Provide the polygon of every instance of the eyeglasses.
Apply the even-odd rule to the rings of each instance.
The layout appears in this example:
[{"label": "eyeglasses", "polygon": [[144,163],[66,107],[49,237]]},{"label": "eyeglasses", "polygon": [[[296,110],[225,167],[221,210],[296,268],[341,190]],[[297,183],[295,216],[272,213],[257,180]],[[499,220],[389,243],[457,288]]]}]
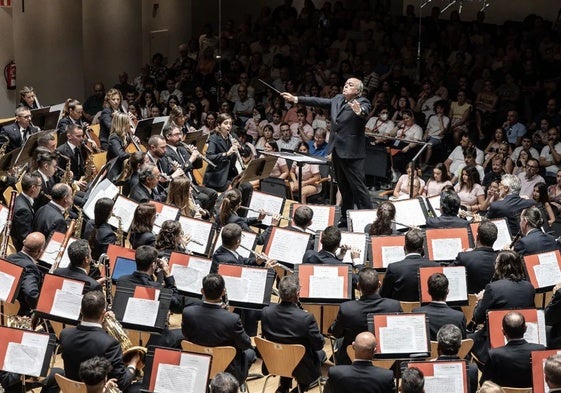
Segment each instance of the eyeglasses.
[{"label": "eyeglasses", "polygon": [[42,183],[38,183],[40,184],[34,184],[34,186],[38,187],[42,187]]},{"label": "eyeglasses", "polygon": [[22,118],[29,119],[33,116],[30,115],[27,115],[23,116],[19,115],[18,117]]},{"label": "eyeglasses", "polygon": [[536,169],[540,167],[538,166],[530,165],[526,165],[526,168],[533,168]]}]

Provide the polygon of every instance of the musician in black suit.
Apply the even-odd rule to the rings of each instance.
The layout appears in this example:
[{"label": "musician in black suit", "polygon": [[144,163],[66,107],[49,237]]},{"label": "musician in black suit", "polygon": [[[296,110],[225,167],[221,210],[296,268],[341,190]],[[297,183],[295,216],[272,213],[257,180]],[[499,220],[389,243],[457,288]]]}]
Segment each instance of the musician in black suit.
[{"label": "musician in black suit", "polygon": [[377,344],[375,336],[366,330],[357,335],[352,344],[355,355],[355,360],[349,365],[337,365],[330,368],[328,372],[328,378],[324,391],[327,393],[390,393],[395,392],[395,384],[393,371],[375,367],[372,363]]},{"label": "musician in black suit", "polygon": [[560,245],[553,236],[545,233],[541,229],[544,223],[544,219],[541,214],[540,210],[536,207],[532,206],[523,210],[520,216],[520,233],[524,236],[514,245],[514,250],[522,256],[550,251],[559,250]]},{"label": "musician in black suit", "polygon": [[39,132],[39,128],[32,125],[31,120],[32,117],[29,109],[25,107],[18,107],[15,111],[16,121],[12,124],[4,126],[0,131],[0,143],[8,142],[6,153],[8,153],[17,148],[22,147],[30,136],[35,133]]},{"label": "musician in black suit", "polygon": [[311,235],[309,240],[307,250],[313,250],[315,245],[315,233],[308,229],[310,225],[312,225],[313,214],[313,210],[308,206],[300,206],[294,211],[291,224],[284,228],[292,231],[301,232],[307,233]]},{"label": "musician in black suit", "polygon": [[148,141],[148,149],[146,155],[147,161],[157,167],[161,174],[159,180],[158,189],[160,193],[167,195],[167,189],[170,183],[173,179],[185,176],[185,173],[178,163],[173,162],[166,157],[167,144],[165,138],[161,135],[152,135]]},{"label": "musician in black suit", "polygon": [[51,191],[52,200],[48,203],[37,210],[33,222],[33,230],[45,234],[50,234],[56,231],[59,232],[66,233],[67,225],[64,214],[73,204],[73,197],[71,187],[63,183],[59,183],[54,185]]},{"label": "musician in black suit", "polygon": [[[296,276],[292,275],[283,277],[278,286],[281,303],[269,305],[262,310],[262,333],[265,339],[282,344],[300,344],[304,346],[306,351],[302,359],[291,374],[296,380],[302,392],[308,390],[310,384],[321,376],[321,363],[325,355],[323,351],[324,339],[312,314],[308,313],[297,306],[299,293],[299,284]],[[277,392],[287,393],[291,386],[291,378],[282,377]]]},{"label": "musician in black suit", "polygon": [[378,273],[374,268],[365,267],[358,272],[358,288],[361,293],[360,299],[352,301],[348,301],[341,304],[336,320],[330,328],[330,332],[339,339],[337,343],[338,350],[335,354],[336,364],[341,365],[351,363],[346,351],[347,346],[351,344],[355,337],[360,333],[368,330],[367,315],[370,313],[393,313],[402,311],[399,301],[391,299],[382,298],[379,294],[380,283]]},{"label": "musician in black suit", "polygon": [[[62,115],[64,116],[60,120],[57,126],[57,133],[59,139],[64,139],[64,135],[67,131],[69,126],[76,125],[83,129],[88,125],[84,122],[82,118],[83,111],[83,107],[79,101],[75,99],[69,98],[65,103]],[[59,140],[59,145],[65,142],[65,140]]]},{"label": "musician in black suit", "polygon": [[14,247],[18,251],[22,250],[24,240],[28,234],[32,232],[32,227],[35,211],[33,207],[34,201],[40,194],[42,186],[41,178],[36,174],[25,174],[21,180],[22,192],[15,198],[14,213],[10,233]]},{"label": "musician in black suit", "polygon": [[77,327],[67,328],[60,333],[60,347],[64,363],[65,377],[81,382],[79,374],[80,364],[84,361],[96,356],[104,357],[111,363],[112,367],[108,377],[117,379],[118,388],[125,392],[139,391],[139,387],[131,386],[135,373],[136,366],[140,359],[138,355],[134,355],[126,366],[123,362],[123,354],[119,342],[104,331],[102,327],[105,314],[105,301],[104,294],[100,291],[93,291],[85,294],[82,299],[81,308],[82,322]]},{"label": "musician in black suit", "polygon": [[250,338],[245,331],[238,315],[230,312],[222,307],[222,299],[225,294],[225,284],[221,275],[211,273],[203,279],[203,287],[201,291],[205,303],[184,308],[182,316],[182,332],[185,339],[199,345],[208,346],[233,346],[236,350],[236,356],[225,371],[234,375],[241,385],[245,382],[250,365],[256,358]]},{"label": "musician in black suit", "polygon": [[499,188],[500,195],[503,199],[491,203],[486,216],[490,219],[495,218],[500,218],[505,217],[511,232],[511,234],[516,234],[519,229],[519,220],[521,212],[526,208],[533,206],[535,204],[534,200],[521,198],[519,194],[521,187],[520,180],[515,176],[510,174],[506,174],[502,176]]},{"label": "musician in black suit", "polygon": [[523,337],[526,330],[525,318],[522,314],[513,311],[508,313],[503,317],[502,326],[502,330],[508,341],[506,345],[501,347],[496,348],[489,350],[489,359],[485,364],[481,378],[481,383],[487,380],[490,380],[501,386],[505,386],[521,388],[532,386],[531,351],[545,350],[545,346],[540,344],[528,343]]},{"label": "musician in black suit", "polygon": [[380,293],[382,297],[390,298],[402,301],[419,301],[419,284],[418,271],[420,267],[431,266],[440,266],[438,263],[430,261],[426,258],[422,256],[423,251],[424,235],[419,229],[410,229],[405,236],[405,245],[404,247],[406,256],[404,260],[398,262],[390,263],[387,268]]},{"label": "musician in black suit", "polygon": [[[328,226],[323,232],[321,238],[322,249],[319,251],[311,250],[307,250],[303,256],[302,263],[317,264],[341,264],[345,254],[349,249],[347,245],[340,246],[341,241],[341,231],[335,226]],[[360,257],[360,251],[352,250],[351,255],[354,267],[362,264]],[[339,246],[340,250],[339,256],[335,254]]]},{"label": "musician in black suit", "polygon": [[112,215],[114,203],[112,199],[103,197],[97,200],[94,209],[94,219],[87,222],[84,231],[83,239],[87,239],[92,250],[92,257],[94,260],[98,260],[101,254],[106,253],[109,245],[117,243],[117,236],[110,224],[107,222]]},{"label": "musician in black suit", "polygon": [[460,198],[454,190],[444,190],[440,196],[440,209],[441,215],[438,217],[428,217],[426,220],[426,228],[469,228],[469,222],[465,219],[458,217],[458,213],[461,203]]},{"label": "musician in black suit", "polygon": [[193,196],[200,206],[212,213],[219,194],[211,188],[207,187],[201,187],[197,185],[195,177],[193,175],[193,169],[200,169],[203,165],[203,161],[200,153],[195,146],[190,147],[190,152],[182,143],[183,132],[180,127],[172,123],[172,125],[163,131],[167,144],[165,156],[169,162],[177,162],[180,166],[185,174],[191,181],[193,191]]},{"label": "musician in black suit", "polygon": [[498,231],[496,225],[491,221],[482,221],[477,230],[476,248],[472,250],[458,253],[454,265],[459,266],[464,266],[466,270],[467,280],[467,285],[468,293],[473,294],[478,293],[485,288],[486,285],[491,282],[495,269],[495,261],[498,253],[492,248],[497,238]]},{"label": "musician in black suit", "polygon": [[35,199],[34,208],[37,213],[39,208],[47,204],[51,199],[51,191],[56,182],[54,176],[58,167],[56,154],[45,151],[37,154],[35,161],[36,161],[37,170],[31,173],[40,176],[42,184],[39,196]]},{"label": "musician in black suit", "polygon": [[81,190],[85,190],[87,183],[83,180],[81,180],[85,173],[85,162],[87,158],[82,151],[82,143],[84,139],[84,130],[78,125],[72,124],[67,129],[66,135],[67,137],[67,141],[56,149],[58,156],[58,167],[63,168],[67,168],[68,163],[70,162],[70,169],[72,172],[74,182]]},{"label": "musician in black suit", "polygon": [[6,259],[11,262],[16,264],[24,268],[22,275],[21,286],[17,298],[20,303],[20,308],[17,315],[30,315],[32,311],[36,306],[43,279],[43,274],[37,265],[37,262],[45,246],[45,236],[41,233],[33,232],[28,234],[23,242],[23,249],[16,253],[9,255]]},{"label": "musician in black suit", "polygon": [[139,172],[139,183],[133,186],[129,194],[129,198],[140,203],[145,203],[151,200],[161,202],[165,202],[165,196],[162,196],[158,189],[158,180],[160,176],[160,171],[154,164],[145,164]]},{"label": "musician in black suit", "polygon": [[84,293],[92,291],[102,291],[101,283],[105,282],[106,278],[100,278],[98,282],[89,276],[92,261],[90,248],[86,239],[78,239],[68,245],[67,250],[70,263],[68,267],[62,268],[57,268],[54,272],[54,274],[65,277],[79,280],[85,282]]},{"label": "musician in black suit", "polygon": [[557,349],[561,348],[561,283],[558,283],[553,289],[553,295],[549,303],[544,310],[545,314],[545,321],[546,325],[551,327],[548,337],[548,345],[547,345],[549,349]]},{"label": "musician in black suit", "polygon": [[343,88],[343,92],[330,99],[313,97],[296,97],[289,93],[282,93],[282,97],[289,102],[298,103],[309,106],[317,106],[329,109],[332,122],[328,151],[332,156],[332,160],[339,189],[342,195],[342,203],[341,210],[342,216],[341,225],[346,224],[346,213],[348,209],[353,209],[356,203],[358,209],[371,209],[372,205],[365,181],[365,170],[364,166],[365,150],[365,127],[371,107],[370,103],[367,98],[361,96],[363,89],[363,83],[355,78],[349,78]]},{"label": "musician in black suit", "polygon": [[[439,329],[436,336],[438,356],[436,360],[441,361],[459,361],[461,360],[458,355],[461,345],[463,332],[456,325],[450,324],[446,324]],[[468,363],[466,368],[469,386],[469,392],[476,393],[478,384],[478,369],[476,365],[472,363]]]},{"label": "musician in black suit", "polygon": [[446,303],[446,299],[449,292],[449,282],[446,276],[441,273],[433,273],[428,279],[428,291],[432,301],[428,304],[413,310],[413,312],[424,313],[428,316],[429,331],[430,335],[430,340],[435,341],[439,330],[443,325],[450,324],[457,326],[462,332],[462,338],[466,338],[466,320],[463,312],[452,309]]},{"label": "musician in black suit", "polygon": [[107,151],[108,147],[108,141],[111,129],[112,119],[115,113],[121,112],[121,106],[122,96],[120,92],[116,89],[112,88],[106,93],[103,105],[103,109],[100,114],[99,118],[100,126],[100,132],[99,137],[102,149]]}]

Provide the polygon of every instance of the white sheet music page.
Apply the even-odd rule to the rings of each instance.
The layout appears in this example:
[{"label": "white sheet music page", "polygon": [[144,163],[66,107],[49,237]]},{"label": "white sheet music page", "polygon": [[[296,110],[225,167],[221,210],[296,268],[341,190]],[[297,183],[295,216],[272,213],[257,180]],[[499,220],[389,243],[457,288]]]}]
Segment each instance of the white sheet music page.
[{"label": "white sheet music page", "polygon": [[179,222],[183,230],[184,234],[191,236],[191,239],[197,241],[203,245],[196,244],[191,242],[186,246],[190,251],[202,254],[206,252],[212,229],[212,223],[206,221],[190,218],[183,216],[179,216]]},{"label": "white sheet music page", "polygon": [[10,293],[10,291],[15,280],[15,277],[6,273],[2,272],[0,272],[0,301],[6,301]]},{"label": "white sheet music page", "polygon": [[332,207],[327,206],[306,205],[313,210],[313,217],[312,224],[307,228],[310,230],[315,232],[319,230],[319,231],[323,231],[327,226],[331,225],[330,220],[329,220]]},{"label": "white sheet music page", "polygon": [[437,218],[441,216],[440,203],[440,195],[436,195],[431,197],[426,198],[426,199],[434,211],[434,212]]},{"label": "white sheet music page", "polygon": [[540,262],[533,267],[534,271],[539,287],[542,288],[549,286],[555,285],[561,281],[561,272],[558,264],[557,257],[555,252],[549,252],[547,253],[538,254],[538,262]]},{"label": "white sheet music page", "polygon": [[429,377],[425,377],[425,393],[464,393],[465,372],[460,362],[442,362],[442,363],[434,364],[433,368],[434,372],[434,375]]},{"label": "white sheet music page", "polygon": [[[243,257],[246,258],[250,257],[252,253],[246,249],[253,250],[255,244],[255,240],[258,234],[245,231],[242,231],[241,247],[237,248],[236,252]],[[222,245],[222,241],[221,232],[217,238],[214,250],[218,249]]]},{"label": "white sheet music page", "polygon": [[[396,209],[395,221],[404,224],[414,226],[421,226],[426,224],[426,219],[423,211],[421,205],[417,199],[407,199],[409,200],[395,201],[393,202]],[[396,229],[408,229],[401,225],[396,225]]]},{"label": "white sheet music page", "polygon": [[[4,228],[7,222],[9,210],[8,208],[2,205],[0,205],[0,228]],[[17,222],[14,222],[13,225],[17,225]]]},{"label": "white sheet music page", "polygon": [[177,288],[181,290],[193,293],[199,293],[202,286],[202,279],[210,272],[211,264],[208,260],[203,260],[203,259],[191,256],[189,259],[189,265],[187,266],[173,264],[171,268],[171,274],[174,276]]},{"label": "white sheet music page", "polygon": [[95,188],[93,189],[83,207],[83,212],[88,218],[93,219],[95,215],[94,214],[94,210],[96,202],[101,198],[106,197],[114,200],[119,193],[119,188],[107,179],[105,179],[97,184]]},{"label": "white sheet music page", "polygon": [[164,221],[171,220],[175,221],[178,215],[179,209],[172,206],[164,205],[163,204],[161,212],[156,213],[156,218],[154,224],[154,234],[158,234],[161,227]]},{"label": "white sheet music page", "polygon": [[123,231],[128,233],[131,224],[133,219],[135,210],[138,205],[138,203],[119,195],[116,200],[113,209],[113,215],[109,218],[108,223],[117,229],[119,227],[119,223],[116,217],[122,218],[121,219]]},{"label": "white sheet music page", "polygon": [[456,267],[443,267],[443,273],[447,278],[449,282],[449,293],[446,300],[449,301],[464,301],[468,299],[467,288],[466,272],[464,266],[460,266]]},{"label": "white sheet music page", "polygon": [[154,391],[160,393],[173,393],[182,392],[189,393],[196,392],[194,389],[196,380],[197,372],[196,368],[177,365],[159,363],[156,378]]},{"label": "white sheet music page", "polygon": [[251,303],[262,304],[264,300],[264,296],[266,285],[268,270],[264,268],[243,268],[241,278],[248,281],[250,284],[248,287],[247,302]]},{"label": "white sheet music page", "polygon": [[180,359],[180,367],[186,367],[191,368],[196,370],[195,384],[194,387],[193,392],[202,393],[206,391],[206,387],[208,375],[210,368],[211,357],[197,354],[187,353],[182,353]]},{"label": "white sheet music page", "polygon": [[381,246],[382,254],[382,266],[387,267],[391,263],[400,261],[405,258],[405,251],[403,246]]},{"label": "white sheet music page", "polygon": [[[275,214],[282,214],[282,210],[283,206],[284,198],[276,196],[263,193],[262,192],[254,191],[252,195],[250,203],[249,208],[256,210],[263,210]],[[271,225],[272,217],[273,216],[267,215],[262,222],[265,225]],[[258,217],[259,213],[252,211],[247,211],[247,218]]]},{"label": "white sheet music page", "polygon": [[74,320],[78,320],[80,315],[82,295],[85,283],[83,282],[64,279],[62,288],[56,290],[51,309],[50,314]]},{"label": "white sheet music page", "polygon": [[366,253],[366,236],[364,232],[360,233],[350,232],[341,232],[341,245],[348,245],[352,248],[346,252],[342,262],[352,264],[351,253],[351,249],[356,249],[360,250],[360,259],[364,261]]},{"label": "white sheet music page", "polygon": [[[73,237],[71,237],[68,242],[62,258],[59,264],[60,269],[61,268],[65,268],[69,266],[70,264],[70,260],[68,254],[68,246],[78,239]],[[55,256],[56,258],[56,253]]]},{"label": "white sheet music page", "polygon": [[376,218],[377,210],[375,209],[364,209],[360,210],[347,210],[348,218],[351,223],[353,232],[364,232],[364,228],[369,224],[373,223]]},{"label": "white sheet music page", "polygon": [[450,260],[454,260],[458,253],[462,251],[462,244],[460,238],[443,238],[439,239],[432,239],[433,260],[438,261]]},{"label": "white sheet music page", "polygon": [[314,266],[314,273],[309,278],[309,298],[346,298],[346,294],[344,292],[344,282],[345,278],[338,275],[338,266]]},{"label": "white sheet music page", "polygon": [[12,342],[8,343],[7,351],[4,361],[4,370],[7,371],[36,377],[40,376],[43,363],[49,340],[49,336],[44,334],[40,334],[29,332],[23,332],[21,343],[16,343]]},{"label": "white sheet music page", "polygon": [[229,301],[230,300],[241,302],[248,302],[249,290],[250,283],[248,280],[241,277],[236,277],[225,275],[223,276],[228,297]]},{"label": "white sheet music page", "polygon": [[496,252],[502,250],[505,246],[509,246],[512,240],[509,229],[507,224],[506,219],[502,219],[498,220],[492,220],[497,227],[498,232],[497,236],[497,240],[493,243],[493,248]]},{"label": "white sheet music page", "polygon": [[145,326],[155,326],[160,302],[157,300],[153,300],[129,297],[123,318],[123,322]]},{"label": "white sheet music page", "polygon": [[424,352],[428,352],[427,343],[427,339],[425,321],[425,314],[418,315],[396,316],[387,316],[387,326],[379,329],[379,340],[380,349],[382,354],[386,353],[391,354],[407,354]]},{"label": "white sheet music page", "polygon": [[274,260],[295,264],[301,264],[303,256],[307,249],[310,235],[305,233],[287,230],[276,227],[273,232],[274,233],[269,240],[271,245],[268,249],[268,257]]}]

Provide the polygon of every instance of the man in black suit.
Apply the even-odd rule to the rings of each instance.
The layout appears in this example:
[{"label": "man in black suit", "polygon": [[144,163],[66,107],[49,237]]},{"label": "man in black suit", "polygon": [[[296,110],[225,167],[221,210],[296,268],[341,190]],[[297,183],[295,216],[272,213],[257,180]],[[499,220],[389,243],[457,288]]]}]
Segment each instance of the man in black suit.
[{"label": "man in black suit", "polygon": [[[299,284],[296,276],[292,275],[283,277],[278,286],[281,303],[273,304],[264,308],[262,316],[262,332],[265,339],[282,344],[302,344],[306,350],[304,356],[294,370],[292,375],[296,380],[302,392],[308,390],[310,384],[321,376],[321,360],[326,355],[323,351],[324,339],[312,314],[308,313],[297,306],[299,291]],[[280,383],[277,392],[282,393],[288,392],[292,382],[290,378],[281,377]]]},{"label": "man in black suit", "polygon": [[342,197],[341,211],[343,219],[341,219],[340,226],[346,226],[346,212],[356,205],[358,209],[371,209],[372,205],[365,181],[365,170],[364,166],[365,152],[365,127],[371,107],[369,100],[361,96],[363,89],[363,83],[355,78],[349,78],[343,88],[343,92],[330,99],[324,98],[295,96],[286,92],[282,93],[282,97],[289,102],[298,103],[308,106],[319,106],[330,110],[330,116],[332,123],[328,154],[331,154],[336,178]]},{"label": "man in black suit", "polygon": [[56,150],[58,154],[58,166],[65,169],[70,161],[70,169],[73,175],[73,180],[78,187],[83,191],[86,188],[87,184],[82,178],[85,173],[85,162],[87,157],[84,157],[82,150],[82,143],[84,139],[84,132],[80,125],[74,124],[68,126],[66,134],[67,140],[64,144],[60,145]]},{"label": "man in black suit", "polygon": [[17,298],[20,303],[20,308],[17,315],[22,315],[29,316],[31,312],[36,306],[43,279],[43,274],[37,265],[37,262],[45,246],[45,238],[42,233],[32,232],[26,236],[23,242],[23,249],[16,253],[9,255],[6,259],[11,262],[16,264],[24,268],[22,275],[21,285]]},{"label": "man in black suit", "polygon": [[[446,324],[439,329],[436,336],[438,356],[436,360],[443,361],[456,361],[460,360],[458,353],[461,347],[462,335],[466,334],[453,324]],[[468,362],[466,370],[470,389],[468,390],[472,393],[476,393],[478,384],[478,369],[476,365]]]},{"label": "man in black suit", "polygon": [[160,176],[160,170],[154,164],[146,164],[139,170],[139,182],[133,186],[129,194],[129,198],[139,203],[144,203],[152,200],[160,202],[165,202],[165,197],[158,191],[158,180]]},{"label": "man in black suit", "polygon": [[463,312],[452,309],[446,303],[446,299],[449,292],[449,282],[446,276],[441,273],[433,273],[428,279],[428,291],[432,301],[428,304],[419,308],[414,309],[413,312],[425,313],[428,317],[429,326],[430,340],[435,341],[439,330],[443,325],[450,324],[457,326],[462,332],[462,338],[466,337],[466,320]]},{"label": "man in black suit", "polygon": [[503,317],[502,326],[503,333],[507,339],[507,345],[489,350],[489,359],[485,364],[481,378],[481,383],[487,380],[490,380],[501,386],[517,387],[520,388],[532,386],[531,352],[546,349],[543,345],[539,344],[529,343],[523,338],[526,328],[525,320],[523,315],[517,312],[509,312]]},{"label": "man in black suit", "polygon": [[499,188],[500,195],[503,199],[491,203],[487,213],[487,219],[506,217],[511,234],[516,234],[519,230],[519,221],[520,215],[523,209],[533,206],[535,203],[533,200],[520,198],[519,194],[521,187],[518,177],[510,174],[506,174],[502,176]]},{"label": "man in black suit", "polygon": [[466,270],[467,280],[467,285],[468,293],[473,294],[478,293],[485,288],[486,285],[491,282],[495,269],[495,260],[498,253],[492,248],[497,238],[498,231],[496,225],[491,221],[482,221],[479,226],[477,232],[476,246],[474,250],[458,253],[454,265],[459,266],[464,266]]},{"label": "man in black suit", "polygon": [[286,229],[298,232],[302,232],[311,234],[310,240],[308,243],[308,250],[313,250],[315,245],[315,234],[308,228],[312,223],[314,213],[312,209],[308,206],[299,206],[294,212],[292,219],[292,223],[284,228]]},{"label": "man in black suit", "polygon": [[235,376],[241,385],[245,382],[250,365],[256,358],[250,338],[245,331],[238,315],[230,312],[223,308],[222,300],[225,293],[225,284],[222,276],[212,273],[204,277],[202,284],[203,304],[195,305],[184,309],[182,317],[182,332],[185,339],[199,345],[215,347],[220,346],[232,346],[236,348],[236,357],[225,370]]},{"label": "man in black suit", "polygon": [[[328,226],[323,232],[321,238],[322,249],[320,251],[310,250],[306,251],[302,259],[302,263],[317,264],[341,264],[345,254],[350,248],[346,245],[340,247],[341,237],[341,231],[335,226]],[[360,257],[360,251],[356,250],[351,250],[351,256],[354,267],[362,264]],[[339,246],[341,252],[337,255],[335,254]]]},{"label": "man in black suit", "polygon": [[41,207],[47,204],[51,199],[52,188],[56,183],[54,176],[58,167],[56,154],[43,150],[35,155],[35,160],[37,168],[38,169],[31,173],[40,176],[42,184],[39,196],[35,199],[34,208],[36,212]]},{"label": "man in black suit", "polygon": [[165,138],[161,135],[157,134],[150,137],[148,141],[148,149],[146,155],[148,163],[156,165],[162,175],[159,177],[158,190],[161,194],[167,194],[166,190],[171,180],[177,178],[185,176],[183,169],[180,167],[173,165],[166,155],[167,145]]},{"label": "man in black suit", "polygon": [[424,376],[421,370],[415,367],[410,367],[403,370],[401,376],[401,380],[399,388],[399,393],[424,393]]},{"label": "man in black suit", "polygon": [[547,358],[544,367],[544,377],[550,392],[561,392],[561,355],[557,355],[553,355]]},{"label": "man in black suit", "polygon": [[522,256],[550,251],[559,250],[560,245],[553,236],[550,235],[543,232],[541,228],[544,224],[544,220],[539,209],[533,206],[523,210],[520,216],[520,233],[524,236],[514,245],[514,250]]},{"label": "man in black suit", "polygon": [[440,217],[429,217],[426,221],[426,228],[469,228],[469,222],[465,219],[458,217],[458,213],[461,203],[460,198],[454,190],[444,190],[440,196],[440,211],[441,213]]},{"label": "man in black suit", "polygon": [[32,226],[34,231],[43,233],[44,234],[50,234],[56,231],[62,233],[66,233],[67,229],[67,223],[65,219],[65,213],[73,204],[73,200],[74,200],[71,187],[63,183],[59,183],[54,185],[51,191],[52,200],[50,202],[38,209],[35,215]]},{"label": "man in black suit", "polygon": [[390,393],[395,392],[395,383],[392,371],[373,366],[372,361],[376,348],[377,343],[374,335],[367,331],[358,334],[352,344],[355,354],[355,359],[351,365],[337,365],[330,368],[328,372],[328,378],[325,388],[325,393]]},{"label": "man in black suit", "polygon": [[[190,151],[180,143],[184,134],[179,126],[173,124],[169,127],[164,129],[163,133],[166,139],[167,145],[165,154],[165,158],[170,162],[175,162],[179,164],[185,174],[192,183],[193,196],[200,206],[210,212],[214,211],[214,207],[218,197],[218,193],[210,187],[201,187],[196,184],[196,180],[193,175],[193,169],[200,169],[203,165],[203,161],[201,157],[201,153],[197,150],[196,146],[192,146]],[[171,173],[166,174],[171,175]]]},{"label": "man in black suit", "polygon": [[108,376],[117,380],[118,387],[124,392],[139,391],[139,387],[131,384],[134,378],[136,366],[140,359],[138,355],[133,356],[126,366],[123,362],[123,354],[119,342],[105,332],[102,327],[105,314],[105,297],[101,291],[93,291],[85,294],[82,299],[81,308],[82,322],[77,327],[67,328],[60,333],[60,347],[64,364],[65,376],[76,381],[81,381],[79,374],[80,364],[84,361],[96,356],[104,357],[111,363],[112,368]]},{"label": "man in black suit", "polygon": [[54,272],[54,274],[65,277],[79,280],[85,282],[84,293],[91,291],[102,291],[101,283],[105,282],[105,278],[100,278],[98,282],[89,276],[91,265],[91,251],[87,240],[83,239],[78,239],[68,245],[67,250],[70,263],[68,267],[62,268],[57,268]]},{"label": "man in black suit", "polygon": [[405,236],[405,244],[404,248],[406,256],[404,260],[398,262],[390,263],[387,268],[380,293],[382,297],[395,299],[401,301],[419,301],[419,284],[418,273],[419,267],[432,266],[440,266],[438,263],[430,261],[422,256],[423,251],[424,235],[422,231],[418,229],[410,229]]},{"label": "man in black suit", "polygon": [[21,183],[22,191],[15,199],[14,212],[10,234],[16,251],[20,251],[23,246],[23,242],[27,235],[32,232],[32,227],[35,211],[33,207],[34,201],[40,194],[42,186],[41,178],[36,174],[25,174],[22,179]]},{"label": "man in black suit", "polygon": [[331,333],[338,338],[337,343],[338,350],[335,354],[336,364],[342,365],[351,363],[346,351],[347,346],[351,344],[355,337],[360,333],[368,330],[367,315],[371,313],[393,313],[402,311],[399,301],[391,299],[382,298],[378,293],[380,285],[378,273],[374,268],[365,267],[358,272],[358,288],[361,293],[360,299],[352,301],[348,301],[341,304],[336,320],[330,328]]},{"label": "man in black suit", "polygon": [[26,107],[18,107],[15,111],[16,122],[12,124],[4,126],[0,131],[0,143],[8,142],[8,145],[6,149],[6,154],[17,148],[22,147],[30,136],[35,133],[39,132],[39,128],[35,127],[31,124],[31,118],[32,118],[30,110]]}]

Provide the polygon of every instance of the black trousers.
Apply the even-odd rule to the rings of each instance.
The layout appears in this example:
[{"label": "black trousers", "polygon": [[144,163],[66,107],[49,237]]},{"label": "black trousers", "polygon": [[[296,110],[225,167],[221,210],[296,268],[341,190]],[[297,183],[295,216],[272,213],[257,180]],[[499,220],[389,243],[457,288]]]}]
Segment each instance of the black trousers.
[{"label": "black trousers", "polygon": [[364,158],[354,159],[345,159],[338,156],[336,150],[332,151],[332,160],[335,173],[336,181],[342,197],[342,203],[341,210],[342,220],[346,220],[346,214],[347,210],[354,209],[355,203],[358,209],[372,209],[373,207],[367,187],[365,183],[365,162]]}]

